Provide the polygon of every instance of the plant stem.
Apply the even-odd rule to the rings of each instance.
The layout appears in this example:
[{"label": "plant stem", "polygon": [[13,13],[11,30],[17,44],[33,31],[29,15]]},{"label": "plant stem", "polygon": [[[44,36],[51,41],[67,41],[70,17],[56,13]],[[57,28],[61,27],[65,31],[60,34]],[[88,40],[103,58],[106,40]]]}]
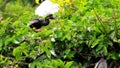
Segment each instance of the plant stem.
[{"label": "plant stem", "polygon": [[117,41],[118,32],[118,28],[116,18],[116,12],[113,8],[113,11],[114,13],[112,18],[114,19],[114,23],[115,29],[114,27],[115,33],[115,38]]},{"label": "plant stem", "polygon": [[[100,22],[102,27],[103,27],[104,32],[102,32],[106,34],[107,31],[106,30],[103,24],[102,25],[102,20],[98,15],[94,9],[94,12],[99,22],[99,24]],[[98,29],[102,31],[101,32],[103,31],[100,29]]]}]

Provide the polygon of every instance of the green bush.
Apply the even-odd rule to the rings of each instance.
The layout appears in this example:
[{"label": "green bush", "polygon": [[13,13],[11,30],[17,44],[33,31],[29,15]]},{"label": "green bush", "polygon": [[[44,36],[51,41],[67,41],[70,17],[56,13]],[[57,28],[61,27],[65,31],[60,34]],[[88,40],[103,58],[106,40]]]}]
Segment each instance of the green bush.
[{"label": "green bush", "polygon": [[[29,26],[29,22],[30,20],[38,17],[39,16],[34,15],[34,11],[37,6],[32,6],[34,5],[29,2],[29,0],[25,1],[15,0],[17,1],[11,1],[7,3],[5,7],[4,6],[0,12],[3,19],[0,23],[0,67],[4,67],[7,68],[11,67],[20,68],[26,68],[28,67],[33,68],[37,67],[38,68],[83,68],[94,67],[95,63],[101,58],[103,57],[107,60],[109,68],[118,67],[116,68],[120,67],[120,50],[119,52],[120,46],[120,26],[119,28],[120,22],[120,4],[119,6],[120,1],[118,0],[110,0],[112,1],[106,0],[105,1],[99,0],[96,1],[92,0],[73,0],[70,5],[64,4],[61,8],[59,12],[55,14],[56,20],[50,20],[50,24],[47,26],[42,27],[42,32],[37,32],[30,28]],[[2,2],[1,0],[0,3]]]}]

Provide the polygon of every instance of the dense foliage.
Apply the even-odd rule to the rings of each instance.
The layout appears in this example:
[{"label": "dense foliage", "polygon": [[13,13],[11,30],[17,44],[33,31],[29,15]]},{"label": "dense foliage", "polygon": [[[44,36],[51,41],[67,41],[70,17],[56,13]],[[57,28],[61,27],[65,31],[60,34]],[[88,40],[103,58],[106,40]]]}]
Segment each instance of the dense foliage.
[{"label": "dense foliage", "polygon": [[47,26],[42,27],[42,32],[38,32],[33,29],[32,30],[29,26],[29,21],[35,18],[39,18],[34,13],[35,8],[39,5],[35,5],[34,0],[11,0],[5,4],[6,3],[3,2],[7,0],[0,0],[0,17],[4,19],[0,19],[0,67],[10,68],[28,68],[26,67],[35,68],[84,68],[82,67],[89,68],[93,68],[95,64],[100,58],[104,58],[106,59],[108,64],[108,68],[120,68],[120,37],[120,6],[120,1],[118,0],[65,0],[51,0],[54,2],[58,3],[60,6],[60,11],[53,15],[57,18],[55,20],[51,20],[49,25]]}]

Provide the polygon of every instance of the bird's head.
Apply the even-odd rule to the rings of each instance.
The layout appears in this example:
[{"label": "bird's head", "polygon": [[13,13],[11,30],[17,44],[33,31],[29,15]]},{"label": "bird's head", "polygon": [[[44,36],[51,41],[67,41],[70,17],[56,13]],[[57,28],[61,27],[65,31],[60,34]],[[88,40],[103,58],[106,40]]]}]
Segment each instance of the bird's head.
[{"label": "bird's head", "polygon": [[46,19],[55,19],[52,14],[49,14],[49,15],[44,18]]}]

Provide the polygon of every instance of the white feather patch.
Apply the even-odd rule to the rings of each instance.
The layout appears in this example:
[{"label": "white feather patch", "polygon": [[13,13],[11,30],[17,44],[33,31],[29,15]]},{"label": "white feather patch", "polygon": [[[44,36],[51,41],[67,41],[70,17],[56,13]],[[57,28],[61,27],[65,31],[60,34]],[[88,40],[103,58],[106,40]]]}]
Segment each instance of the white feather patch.
[{"label": "white feather patch", "polygon": [[37,15],[42,16],[46,16],[50,14],[54,14],[54,13],[58,12],[59,8],[59,5],[58,4],[54,4],[51,2],[49,1],[51,0],[46,0],[43,2],[36,8],[35,13]]}]

